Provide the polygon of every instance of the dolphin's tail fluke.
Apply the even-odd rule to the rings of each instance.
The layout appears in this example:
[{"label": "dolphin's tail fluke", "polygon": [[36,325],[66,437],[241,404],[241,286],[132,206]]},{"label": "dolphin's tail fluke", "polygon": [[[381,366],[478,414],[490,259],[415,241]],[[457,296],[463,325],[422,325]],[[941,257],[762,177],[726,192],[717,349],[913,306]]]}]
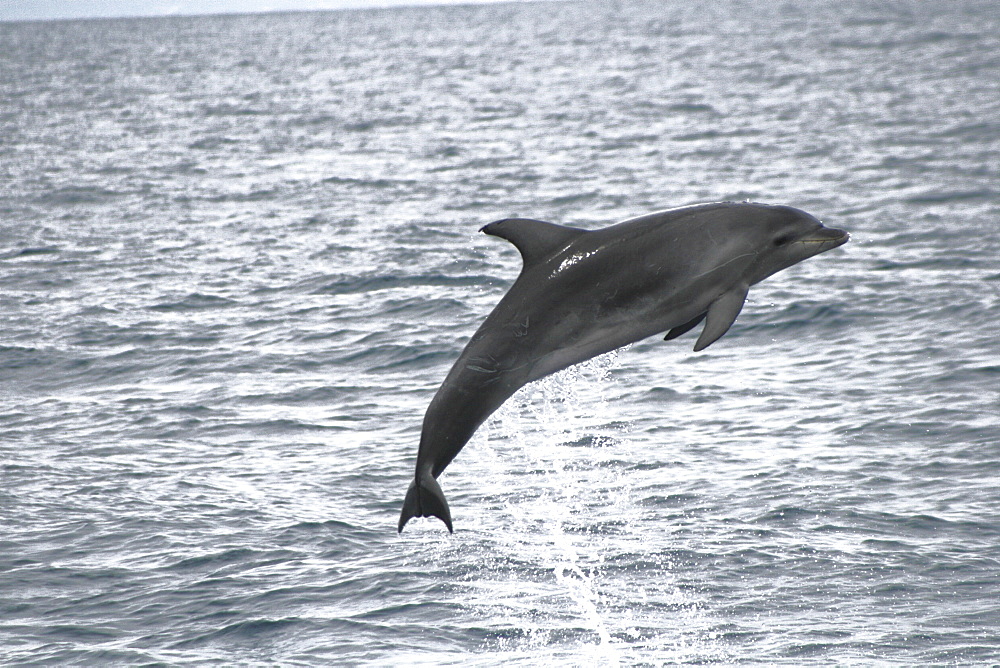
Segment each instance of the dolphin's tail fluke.
[{"label": "dolphin's tail fluke", "polygon": [[414,517],[437,517],[444,522],[451,534],[453,529],[449,506],[437,481],[427,470],[417,474],[410,486],[405,497],[398,525],[398,533],[402,531],[407,522]]}]

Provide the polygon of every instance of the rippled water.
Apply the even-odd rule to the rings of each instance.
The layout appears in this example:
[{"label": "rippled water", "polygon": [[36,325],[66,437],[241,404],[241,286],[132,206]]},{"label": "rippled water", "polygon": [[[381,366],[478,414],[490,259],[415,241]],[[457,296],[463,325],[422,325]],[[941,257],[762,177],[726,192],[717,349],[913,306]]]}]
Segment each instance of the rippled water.
[{"label": "rippled water", "polygon": [[[556,3],[249,16],[0,24],[0,663],[612,665],[689,663],[848,664],[987,664],[1000,660],[1000,342],[1000,9],[986,1],[942,4],[818,2],[795,6],[731,2],[685,6]],[[719,343],[695,355],[691,336],[667,344],[656,337],[528,386],[486,424],[441,478],[456,521],[453,537],[436,520],[414,521],[400,537],[394,527],[412,470],[423,411],[462,346],[518,273],[514,248],[475,232],[486,222],[515,214],[592,228],[672,205],[727,199],[791,204],[852,232],[852,242],[756,285],[737,324]]]}]

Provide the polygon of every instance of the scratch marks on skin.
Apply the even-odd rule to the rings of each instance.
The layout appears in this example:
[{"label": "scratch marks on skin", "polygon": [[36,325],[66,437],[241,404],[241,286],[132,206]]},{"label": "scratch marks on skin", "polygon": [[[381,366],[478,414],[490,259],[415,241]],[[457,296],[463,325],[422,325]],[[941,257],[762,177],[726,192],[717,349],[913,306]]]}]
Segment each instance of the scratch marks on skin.
[{"label": "scratch marks on skin", "polygon": [[[490,359],[488,363],[492,363],[493,367],[482,366],[472,362],[466,364],[466,370],[483,374],[478,382],[483,386],[487,386],[492,385],[503,378],[501,370],[494,360]],[[476,362],[484,361],[480,358]]]},{"label": "scratch marks on skin", "polygon": [[516,365],[502,366],[493,355],[486,355],[472,358],[466,363],[465,368],[470,371],[482,374],[478,382],[485,386],[491,385],[502,380],[510,373],[526,367],[531,362],[525,362]]},{"label": "scratch marks on skin", "polygon": [[584,253],[580,253],[572,255],[564,259],[554,271],[550,274],[550,278],[553,278],[561,272],[578,263],[592,256],[598,252],[597,250],[593,250]]},{"label": "scratch marks on skin", "polygon": [[471,358],[465,367],[472,371],[488,374],[497,374],[500,370],[500,366],[496,359],[493,355],[487,353],[481,356]]},{"label": "scratch marks on skin", "polygon": [[511,326],[513,335],[518,338],[526,336],[528,332],[529,322],[529,316],[526,315],[523,323],[516,323]]},{"label": "scratch marks on skin", "polygon": [[749,252],[737,256],[705,271],[693,276],[693,278],[699,278],[703,276],[716,271],[724,267],[745,257],[755,257],[760,253],[756,252]]}]

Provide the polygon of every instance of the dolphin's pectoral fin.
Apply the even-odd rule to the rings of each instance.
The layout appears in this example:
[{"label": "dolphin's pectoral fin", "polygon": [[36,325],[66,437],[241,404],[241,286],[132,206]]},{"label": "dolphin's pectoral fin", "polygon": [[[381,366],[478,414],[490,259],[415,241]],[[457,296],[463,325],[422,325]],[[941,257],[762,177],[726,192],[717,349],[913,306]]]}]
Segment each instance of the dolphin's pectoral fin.
[{"label": "dolphin's pectoral fin", "polygon": [[738,285],[720,296],[710,304],[706,317],[706,324],[694,347],[694,351],[700,351],[712,344],[725,334],[735,321],[743,306],[750,286],[744,285]]},{"label": "dolphin's pectoral fin", "polygon": [[437,517],[444,522],[450,533],[454,533],[449,506],[438,483],[428,470],[417,474],[417,475],[410,485],[405,497],[398,525],[398,532],[401,533],[407,522],[414,517]]},{"label": "dolphin's pectoral fin", "polygon": [[519,250],[525,267],[540,262],[569,245],[573,240],[588,232],[581,229],[568,227],[542,221],[529,219],[512,218],[496,221],[481,228],[482,232],[508,240]]},{"label": "dolphin's pectoral fin", "polygon": [[704,320],[707,313],[703,313],[681,325],[675,327],[669,330],[664,337],[664,341],[669,341],[675,339],[691,330]]}]

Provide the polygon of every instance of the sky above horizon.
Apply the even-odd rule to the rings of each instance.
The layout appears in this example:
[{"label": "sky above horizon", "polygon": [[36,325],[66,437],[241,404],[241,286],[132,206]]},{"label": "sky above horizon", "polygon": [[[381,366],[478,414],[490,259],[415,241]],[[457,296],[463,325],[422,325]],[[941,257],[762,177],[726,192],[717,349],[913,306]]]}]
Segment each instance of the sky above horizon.
[{"label": "sky above horizon", "polygon": [[135,16],[157,16],[235,13],[251,13],[275,11],[322,10],[393,6],[448,4],[479,4],[501,0],[0,0],[0,21],[96,18]]}]

